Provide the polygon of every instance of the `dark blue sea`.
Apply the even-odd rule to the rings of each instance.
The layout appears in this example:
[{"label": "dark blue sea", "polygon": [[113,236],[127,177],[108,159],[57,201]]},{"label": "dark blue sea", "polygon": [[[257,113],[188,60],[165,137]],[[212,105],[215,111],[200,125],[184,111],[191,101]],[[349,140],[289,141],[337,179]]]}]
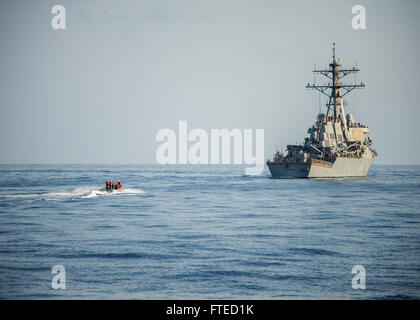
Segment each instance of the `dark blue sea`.
[{"label": "dark blue sea", "polygon": [[[140,165],[0,165],[0,298],[5,299],[393,299],[420,299],[420,166],[372,166],[368,177],[361,179],[308,179],[281,180],[271,179],[267,170],[261,177],[246,176],[243,166]],[[52,289],[52,268],[55,264],[64,266],[66,273],[66,289]],[[353,265],[363,265],[366,271],[366,289],[352,289]],[[122,179],[124,189],[121,193],[98,192],[106,179]]]}]

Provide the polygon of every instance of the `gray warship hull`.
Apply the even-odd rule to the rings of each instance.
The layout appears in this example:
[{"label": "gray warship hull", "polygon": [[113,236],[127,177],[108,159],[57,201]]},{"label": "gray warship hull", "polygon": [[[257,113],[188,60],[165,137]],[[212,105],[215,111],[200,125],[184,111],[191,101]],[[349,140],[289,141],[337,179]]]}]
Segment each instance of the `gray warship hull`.
[{"label": "gray warship hull", "polygon": [[305,163],[266,163],[269,169],[273,178],[329,178],[352,177],[362,177],[366,176],[371,165],[373,158],[341,158],[341,157],[332,162],[317,160],[309,161]]}]

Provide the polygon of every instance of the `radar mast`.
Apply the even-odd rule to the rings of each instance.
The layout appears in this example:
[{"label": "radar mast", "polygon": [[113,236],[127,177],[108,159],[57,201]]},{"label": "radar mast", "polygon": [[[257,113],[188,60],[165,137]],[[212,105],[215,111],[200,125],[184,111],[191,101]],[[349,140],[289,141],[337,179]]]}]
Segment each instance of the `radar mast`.
[{"label": "radar mast", "polygon": [[343,84],[340,80],[349,74],[361,71],[355,67],[351,69],[341,69],[342,65],[339,63],[339,59],[336,58],[336,52],[335,43],[333,43],[333,61],[329,65],[329,69],[313,70],[313,74],[320,74],[332,81],[325,85],[307,84],[306,89],[314,89],[327,96],[329,100],[327,104],[327,117],[332,110],[335,121],[339,121],[340,115],[344,116],[344,103],[342,98],[347,94],[356,88],[359,89],[366,87],[362,82],[359,84]]}]

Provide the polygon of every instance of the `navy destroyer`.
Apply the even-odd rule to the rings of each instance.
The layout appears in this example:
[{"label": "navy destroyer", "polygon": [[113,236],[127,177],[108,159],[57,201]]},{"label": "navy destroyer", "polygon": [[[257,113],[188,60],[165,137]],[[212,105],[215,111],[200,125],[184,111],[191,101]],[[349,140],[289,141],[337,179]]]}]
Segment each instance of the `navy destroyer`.
[{"label": "navy destroyer", "polygon": [[277,151],[273,159],[266,162],[273,178],[327,178],[350,177],[361,177],[366,176],[373,160],[377,153],[371,148],[372,138],[368,136],[369,130],[367,126],[357,123],[351,114],[346,114],[344,108],[347,104],[343,97],[354,89],[366,87],[363,83],[343,84],[340,80],[347,75],[360,71],[355,67],[344,70],[335,55],[335,42],[333,48],[333,59],[328,69],[314,70],[314,75],[319,74],[329,78],[329,83],[325,85],[307,84],[306,89],[314,89],[327,96],[326,113],[319,113],[316,117],[316,121],[308,130],[309,137],[305,138],[303,145],[287,145],[287,154]]}]

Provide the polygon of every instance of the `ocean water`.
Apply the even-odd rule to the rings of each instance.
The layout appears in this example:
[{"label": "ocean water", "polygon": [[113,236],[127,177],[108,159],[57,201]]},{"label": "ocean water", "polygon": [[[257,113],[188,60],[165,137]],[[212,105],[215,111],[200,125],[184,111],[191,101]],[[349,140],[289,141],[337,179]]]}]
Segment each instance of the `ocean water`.
[{"label": "ocean water", "polygon": [[[245,176],[243,166],[141,165],[0,165],[0,272],[0,298],[5,299],[386,299],[420,299],[420,166],[372,166],[368,177],[361,179],[340,179],[278,180],[270,178],[268,171],[257,177]],[[51,268],[56,265],[64,265],[66,273],[66,290],[53,290]],[[352,289],[353,265],[363,265],[366,271],[366,290]],[[120,193],[99,193],[105,179],[122,179],[124,191]]]}]

